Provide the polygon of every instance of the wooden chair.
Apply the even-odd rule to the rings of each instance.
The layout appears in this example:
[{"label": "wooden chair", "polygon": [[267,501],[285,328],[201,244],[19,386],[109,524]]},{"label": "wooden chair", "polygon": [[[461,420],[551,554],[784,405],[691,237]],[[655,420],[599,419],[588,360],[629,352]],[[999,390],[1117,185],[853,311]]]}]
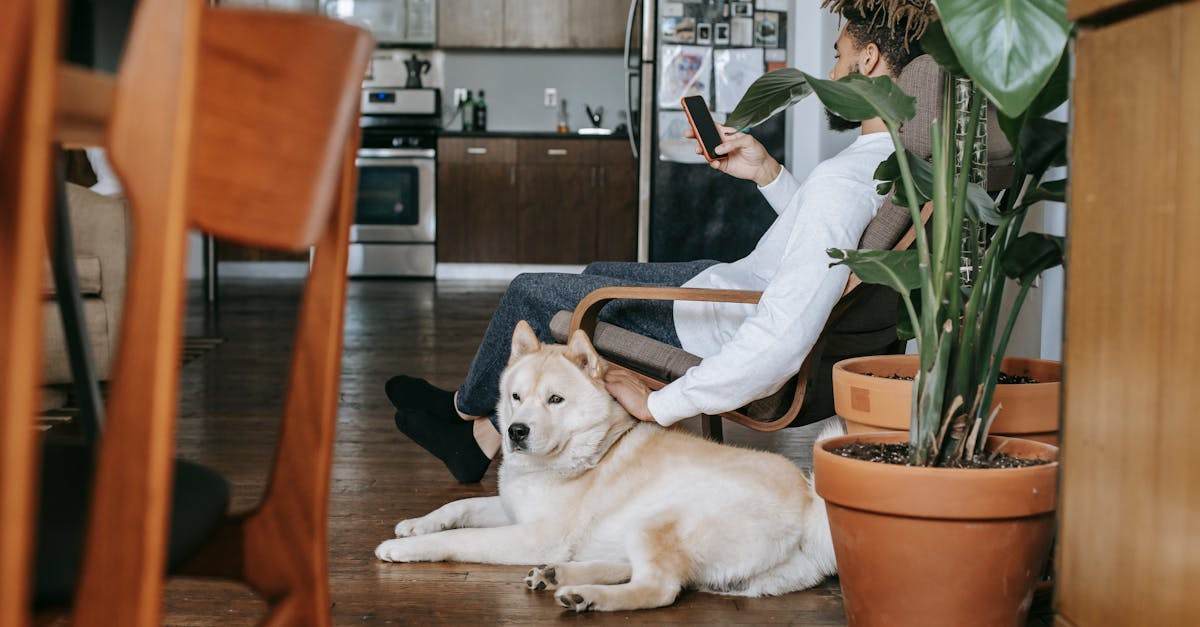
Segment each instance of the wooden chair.
[{"label": "wooden chair", "polygon": [[[852,274],[842,295],[798,373],[775,394],[719,416],[705,416],[702,425],[706,436],[721,440],[723,418],[758,431],[775,431],[786,427],[807,425],[833,415],[831,371],[835,362],[856,356],[902,352],[905,345],[897,340],[895,329],[899,304],[898,296],[888,287],[863,284]],[[607,303],[617,299],[684,300],[757,304],[762,292],[689,288],[605,287],[588,294],[573,311],[560,311],[551,321],[551,332],[560,343],[577,329],[582,329],[591,337],[599,352],[619,367],[625,367],[652,389],[659,389],[702,361],[686,351],[597,320],[600,311]],[[900,87],[917,98],[917,116],[901,129],[901,139],[908,151],[927,160],[931,152],[929,128],[934,119],[942,117],[941,104],[947,78],[930,56],[920,56],[907,65],[899,79]],[[908,249],[915,240],[909,209],[896,206],[889,198],[869,224],[858,247],[869,249]],[[1006,184],[1011,173],[1011,150],[995,123],[995,111],[989,117],[989,188]],[[922,210],[923,221],[932,213],[930,204]]]},{"label": "wooden chair", "polygon": [[41,280],[46,248],[45,229],[50,199],[52,146],[54,126],[55,65],[59,48],[59,4],[37,0],[6,0],[0,4],[0,147],[0,235],[0,469],[0,625],[22,625],[28,621],[28,605],[31,592],[30,571],[37,487],[33,480],[39,463],[34,426],[39,399],[42,350]]},{"label": "wooden chair", "polygon": [[[204,0],[140,0],[117,81],[73,68],[43,67],[41,73],[63,82],[57,136],[66,143],[105,145],[127,192],[134,232],[125,310],[107,408],[108,418],[98,446],[47,443],[42,452],[40,513],[34,599],[38,610],[69,604],[76,623],[104,625],[161,625],[162,572],[224,576],[245,581],[269,602],[266,624],[329,624],[330,614],[326,561],[327,506],[339,376],[349,230],[354,200],[359,86],[372,46],[369,34],[342,23],[308,15],[209,7]],[[172,459],[183,307],[184,248],[189,225],[228,239],[260,247],[315,251],[301,311],[283,420],[270,482],[261,503],[249,513],[227,517],[228,485],[209,469]],[[24,450],[5,420],[3,451]],[[28,608],[29,585],[11,594],[19,608]],[[2,536],[28,543],[28,529]],[[13,510],[29,519],[28,502]],[[25,429],[31,428],[32,411],[24,412]],[[22,610],[13,610],[14,624],[23,622]],[[56,3],[20,0],[38,6]]]}]

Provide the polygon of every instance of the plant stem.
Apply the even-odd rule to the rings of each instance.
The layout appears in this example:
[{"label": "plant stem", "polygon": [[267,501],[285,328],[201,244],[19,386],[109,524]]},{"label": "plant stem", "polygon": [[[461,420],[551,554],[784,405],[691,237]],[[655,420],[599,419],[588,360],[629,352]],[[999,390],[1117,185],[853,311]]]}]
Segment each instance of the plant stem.
[{"label": "plant stem", "polygon": [[1020,288],[1002,334],[994,352],[985,376],[981,402],[981,408],[978,414],[984,421],[976,447],[976,452],[982,451],[991,427],[991,406],[1004,355],[1019,314],[1033,281],[1031,277],[1029,281],[1021,281]]}]

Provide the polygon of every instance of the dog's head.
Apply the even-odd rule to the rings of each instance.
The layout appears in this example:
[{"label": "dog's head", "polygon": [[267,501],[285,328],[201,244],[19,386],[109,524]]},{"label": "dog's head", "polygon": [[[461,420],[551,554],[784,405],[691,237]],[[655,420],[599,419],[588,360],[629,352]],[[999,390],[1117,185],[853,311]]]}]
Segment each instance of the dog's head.
[{"label": "dog's head", "polygon": [[596,464],[618,436],[634,426],[635,421],[605,389],[604,376],[608,366],[582,331],[576,331],[566,346],[541,344],[528,323],[520,321],[513,332],[510,360],[501,377],[497,413],[506,456],[510,460],[555,469],[561,472],[577,472]]}]

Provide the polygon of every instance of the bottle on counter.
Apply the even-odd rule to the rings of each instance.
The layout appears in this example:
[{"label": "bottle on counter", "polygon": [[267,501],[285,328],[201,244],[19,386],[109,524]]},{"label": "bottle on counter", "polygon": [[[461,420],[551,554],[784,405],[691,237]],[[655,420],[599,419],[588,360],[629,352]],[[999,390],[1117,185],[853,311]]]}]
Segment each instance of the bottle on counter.
[{"label": "bottle on counter", "polygon": [[460,105],[462,124],[462,131],[470,131],[474,130],[474,102],[472,92],[468,90],[465,98]]},{"label": "bottle on counter", "polygon": [[473,104],[473,130],[478,131],[487,131],[487,105],[485,99],[485,92],[480,90],[478,97]]},{"label": "bottle on counter", "polygon": [[556,131],[559,133],[570,133],[568,118],[567,107],[567,99],[559,99],[560,107],[558,114]]}]

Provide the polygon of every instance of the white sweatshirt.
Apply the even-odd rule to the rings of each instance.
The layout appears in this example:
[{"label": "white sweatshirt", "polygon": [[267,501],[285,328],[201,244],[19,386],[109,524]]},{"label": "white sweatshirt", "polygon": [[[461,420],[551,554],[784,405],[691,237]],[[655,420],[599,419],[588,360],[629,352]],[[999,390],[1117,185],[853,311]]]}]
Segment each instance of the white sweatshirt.
[{"label": "white sweatshirt", "polygon": [[749,255],[735,262],[713,265],[686,283],[685,287],[764,291],[757,305],[684,301],[674,303],[674,321],[683,349],[702,358],[701,363],[687,371],[683,376],[648,396],[648,409],[657,422],[667,426],[687,417],[731,411],[778,391],[801,367],[844,288],[850,272],[845,266],[829,267],[828,248],[854,249],[885,198],[877,193],[873,172],[894,150],[887,132],[864,134],[842,152],[816,166],[802,185],[786,170],[760,191],[779,216]]}]

